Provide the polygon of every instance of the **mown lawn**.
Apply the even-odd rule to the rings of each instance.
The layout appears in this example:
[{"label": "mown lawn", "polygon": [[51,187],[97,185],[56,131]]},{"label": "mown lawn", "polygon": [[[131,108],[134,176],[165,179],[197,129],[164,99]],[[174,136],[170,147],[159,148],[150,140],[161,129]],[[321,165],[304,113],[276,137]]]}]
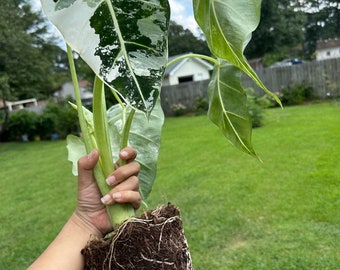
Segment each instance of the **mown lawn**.
[{"label": "mown lawn", "polygon": [[[300,269],[339,269],[340,255],[340,107],[328,103],[267,110],[265,127],[254,130],[253,144],[263,163],[240,152],[231,146],[205,116],[166,119],[163,135],[157,180],[148,203],[151,209],[160,203],[172,202],[180,208],[194,264],[196,270],[235,269]],[[24,269],[44,248],[54,237],[75,206],[76,180],[70,173],[71,166],[66,159],[65,141],[55,142],[19,143],[0,144],[0,161],[2,172],[0,183],[1,219],[0,269]]]}]

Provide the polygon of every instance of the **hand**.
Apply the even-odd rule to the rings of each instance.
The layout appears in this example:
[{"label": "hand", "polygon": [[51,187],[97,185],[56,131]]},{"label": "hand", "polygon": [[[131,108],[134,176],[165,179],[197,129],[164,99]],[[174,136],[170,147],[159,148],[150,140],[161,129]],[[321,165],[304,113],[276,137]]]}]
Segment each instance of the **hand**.
[{"label": "hand", "polygon": [[99,154],[97,150],[93,150],[90,154],[79,159],[78,164],[78,205],[75,213],[85,224],[93,230],[93,233],[100,237],[113,229],[109,221],[105,205],[110,205],[116,203],[131,203],[135,209],[138,209],[141,203],[141,197],[139,191],[139,183],[137,175],[138,175],[141,166],[134,160],[137,154],[135,150],[130,147],[126,147],[119,154],[120,159],[126,162],[126,165],[120,166],[116,165],[116,169],[106,180],[108,184],[114,186],[110,192],[102,197],[93,174],[93,169],[98,161],[99,157]]}]

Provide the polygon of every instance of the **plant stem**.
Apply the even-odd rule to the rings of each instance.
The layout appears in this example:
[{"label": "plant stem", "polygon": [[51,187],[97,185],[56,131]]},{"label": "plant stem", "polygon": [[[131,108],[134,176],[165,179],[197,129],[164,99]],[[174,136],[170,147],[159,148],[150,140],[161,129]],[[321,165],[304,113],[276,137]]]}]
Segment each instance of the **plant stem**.
[{"label": "plant stem", "polygon": [[100,160],[99,160],[104,176],[107,177],[114,169],[112,157],[112,153],[110,141],[108,133],[108,127],[106,113],[106,105],[104,89],[104,85],[102,80],[96,76],[95,79],[93,93],[93,116],[94,132],[97,143],[97,145],[100,155]]},{"label": "plant stem", "polygon": [[131,127],[131,126],[133,119],[136,110],[135,109],[131,107],[131,110],[127,119],[124,126],[122,137],[121,145],[121,149],[127,146],[128,144],[128,139]]},{"label": "plant stem", "polygon": [[[68,58],[71,74],[74,90],[79,121],[80,126],[83,140],[86,148],[86,152],[89,153],[98,146],[94,136],[90,130],[87,122],[85,118],[84,111],[82,104],[77,76],[74,62],[73,55],[71,47],[67,43],[67,52]],[[105,178],[98,163],[94,169],[94,173],[97,183],[101,183],[105,182]],[[105,186],[100,186],[100,190],[104,194],[110,190],[107,186],[104,191]]]},{"label": "plant stem", "polygon": [[[79,87],[73,57],[72,50],[67,44],[67,52],[71,73],[76,101],[78,116],[83,138],[87,153],[89,153],[97,147],[103,149],[100,143],[105,140],[96,138],[96,134],[91,134],[87,123],[85,117],[80,95]],[[107,212],[109,216],[112,226],[116,226],[134,215],[134,210],[131,204],[115,204],[107,207]],[[102,131],[107,129],[106,115],[103,111],[104,104],[102,100],[102,94],[103,93],[99,92],[99,101],[94,101],[94,103],[96,114],[99,113],[98,118],[93,120],[97,122],[95,126],[99,125],[104,129],[99,132],[99,135],[97,131],[97,136],[105,136]],[[94,175],[97,183],[102,195],[106,194],[110,191],[110,187],[105,182],[106,177],[103,170],[101,165],[97,163],[94,169]],[[103,90],[103,85],[101,85],[99,81],[95,81],[95,88],[97,87],[100,91]],[[105,162],[111,162],[113,168],[111,152],[110,154],[111,158]],[[105,131],[104,134],[108,134]],[[102,157],[100,161],[103,161]],[[114,170],[112,170],[108,173],[110,173]]]},{"label": "plant stem", "polygon": [[[120,149],[122,149],[128,146],[128,140],[132,122],[135,114],[135,109],[131,107],[131,110],[125,122],[124,120],[124,126],[120,145]],[[126,162],[120,159],[119,162],[118,160],[120,166],[124,165]],[[122,113],[122,115],[125,115],[125,112],[126,108],[123,108]]]},{"label": "plant stem", "polygon": [[[97,183],[103,195],[107,193],[108,186],[104,180],[112,173],[114,169],[111,146],[110,140],[108,132],[108,127],[106,111],[106,105],[104,87],[104,83],[100,78],[96,76],[94,86],[93,106],[93,110],[94,132],[98,148],[100,154],[100,158],[99,162],[101,166],[101,170],[104,177],[100,179],[97,179]],[[131,204],[115,204],[107,207],[107,211],[110,218],[110,221],[113,226],[117,225],[134,215],[134,210]]]},{"label": "plant stem", "polygon": [[192,54],[188,54],[181,56],[180,56],[174,59],[167,64],[167,68],[168,67],[174,64],[176,64],[175,63],[187,58],[200,58],[208,61],[215,65],[220,65],[220,63],[217,59],[204,55],[199,54],[195,54],[191,53]]},{"label": "plant stem", "polygon": [[90,153],[94,148],[90,134],[85,118],[81,100],[79,86],[75,67],[72,50],[70,46],[67,43],[67,54],[70,68],[72,81],[73,83],[74,91],[76,102],[79,121],[80,126],[82,134],[84,140],[87,153]]}]

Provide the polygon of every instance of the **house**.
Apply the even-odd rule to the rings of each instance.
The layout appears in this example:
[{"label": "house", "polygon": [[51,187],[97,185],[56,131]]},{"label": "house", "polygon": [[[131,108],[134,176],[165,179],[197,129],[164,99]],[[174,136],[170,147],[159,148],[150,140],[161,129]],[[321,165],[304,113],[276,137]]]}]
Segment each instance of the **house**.
[{"label": "house", "polygon": [[334,38],[336,39],[331,39],[319,41],[317,42],[316,55],[316,59],[317,61],[335,58],[340,58],[340,38]]},{"label": "house", "polygon": [[[163,82],[163,86],[174,85],[186,82],[195,81],[205,80],[210,79],[210,74],[213,69],[213,65],[204,60],[200,58],[185,58],[180,60],[166,69],[164,78]],[[176,56],[169,57],[169,62],[179,57],[184,55],[178,55]]]},{"label": "house", "polygon": [[[91,87],[91,84],[86,80],[80,80],[78,83],[80,92],[80,96],[82,101],[84,105],[88,105],[92,104],[93,93],[90,91]],[[70,97],[75,100],[74,90],[73,83],[71,82],[66,82],[61,86],[59,90],[58,90],[54,93],[54,97],[62,99]]]}]

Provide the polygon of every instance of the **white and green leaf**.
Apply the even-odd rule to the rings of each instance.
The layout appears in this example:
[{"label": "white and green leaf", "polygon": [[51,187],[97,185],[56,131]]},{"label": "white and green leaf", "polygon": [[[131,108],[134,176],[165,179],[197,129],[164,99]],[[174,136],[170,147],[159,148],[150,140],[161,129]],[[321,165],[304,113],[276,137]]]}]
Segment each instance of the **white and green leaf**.
[{"label": "white and green leaf", "polygon": [[100,78],[108,85],[119,93],[125,101],[135,108],[149,113],[155,104],[159,93],[167,59],[167,35],[170,13],[169,5],[167,0],[131,0],[127,1],[115,0],[41,0],[43,8],[48,18],[60,30],[67,44],[83,58],[96,74]]}]

